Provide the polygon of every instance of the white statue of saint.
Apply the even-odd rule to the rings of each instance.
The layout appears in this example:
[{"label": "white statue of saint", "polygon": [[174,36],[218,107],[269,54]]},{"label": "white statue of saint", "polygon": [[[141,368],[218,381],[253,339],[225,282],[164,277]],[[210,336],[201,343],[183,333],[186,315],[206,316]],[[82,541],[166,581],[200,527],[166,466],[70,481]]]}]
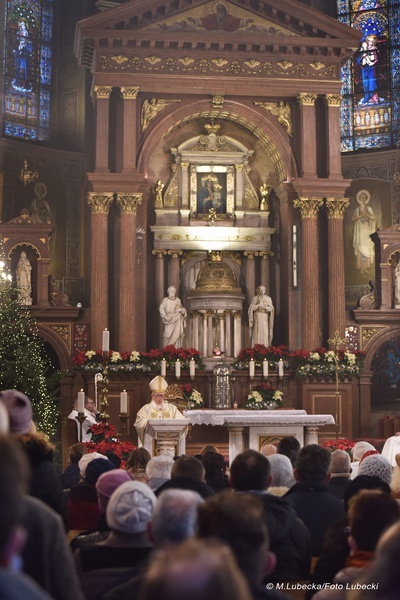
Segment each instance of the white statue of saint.
[{"label": "white statue of saint", "polygon": [[162,301],[160,305],[159,310],[164,326],[163,337],[163,346],[172,345],[178,348],[182,347],[183,339],[185,333],[186,325],[187,311],[182,305],[180,299],[176,295],[176,289],[174,286],[170,286],[167,291],[167,296]]},{"label": "white statue of saint", "polygon": [[400,308],[400,259],[399,259],[394,269],[393,273],[393,277],[394,295],[395,301],[394,299],[395,308]]},{"label": "white statue of saint", "polygon": [[32,267],[28,258],[25,251],[22,251],[19,261],[16,268],[16,277],[17,287],[20,291],[20,300],[21,304],[32,305],[32,299],[31,294],[32,290],[31,283],[31,275]]},{"label": "white statue of saint", "polygon": [[272,344],[273,335],[274,313],[274,307],[271,298],[266,295],[266,286],[260,285],[256,291],[257,295],[253,298],[248,310],[250,333],[250,342],[252,347],[256,344],[262,344],[268,347]]}]

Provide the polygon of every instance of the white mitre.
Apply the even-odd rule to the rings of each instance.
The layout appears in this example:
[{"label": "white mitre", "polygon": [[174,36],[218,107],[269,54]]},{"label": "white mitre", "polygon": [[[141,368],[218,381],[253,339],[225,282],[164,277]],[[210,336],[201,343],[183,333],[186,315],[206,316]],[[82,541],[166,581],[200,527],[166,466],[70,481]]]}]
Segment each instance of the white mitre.
[{"label": "white mitre", "polygon": [[158,375],[152,379],[149,384],[150,389],[152,393],[155,393],[166,392],[168,385],[167,381],[166,381],[162,376]]}]

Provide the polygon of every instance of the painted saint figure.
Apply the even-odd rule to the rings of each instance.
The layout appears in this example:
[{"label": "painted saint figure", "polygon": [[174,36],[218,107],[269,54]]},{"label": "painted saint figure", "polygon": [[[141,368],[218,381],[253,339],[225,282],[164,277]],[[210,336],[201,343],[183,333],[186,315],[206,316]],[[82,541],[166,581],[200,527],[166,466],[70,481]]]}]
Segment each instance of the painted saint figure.
[{"label": "painted saint figure", "polygon": [[356,259],[356,266],[362,273],[368,271],[374,260],[374,244],[369,236],[376,231],[376,218],[373,210],[369,205],[371,197],[367,190],[360,190],[356,196],[356,200],[359,205],[354,212],[352,219],[354,224],[353,235],[353,246]]},{"label": "painted saint figure", "polygon": [[400,308],[400,259],[399,259],[394,269],[393,274],[394,297],[394,307],[396,308]]},{"label": "painted saint figure", "polygon": [[256,344],[262,344],[267,347],[272,344],[274,319],[274,307],[271,298],[266,295],[266,287],[261,285],[256,290],[257,294],[252,300],[248,312],[249,317],[250,339],[252,348]]},{"label": "painted saint figure", "polygon": [[377,81],[375,65],[378,63],[377,38],[375,35],[370,35],[365,38],[361,45],[360,54],[358,61],[361,67],[361,72],[364,95],[362,99],[359,102],[360,105],[365,104],[378,104],[380,100],[377,91]]},{"label": "painted saint figure", "polygon": [[186,327],[187,311],[181,304],[180,299],[176,295],[176,289],[174,286],[170,286],[167,291],[167,297],[164,298],[160,305],[159,310],[164,325],[163,338],[163,346],[172,345],[178,348],[182,347]]},{"label": "painted saint figure", "polygon": [[20,292],[20,300],[21,304],[32,305],[32,299],[31,295],[32,291],[31,282],[31,275],[32,267],[28,258],[25,251],[22,251],[19,261],[16,268],[16,275],[17,287]]},{"label": "painted saint figure", "polygon": [[18,45],[17,49],[13,50],[15,69],[15,77],[12,81],[12,86],[19,91],[32,91],[32,85],[28,82],[29,76],[29,64],[32,52],[32,46],[29,39],[28,25],[26,19],[21,19],[18,23],[18,29],[17,33]]}]

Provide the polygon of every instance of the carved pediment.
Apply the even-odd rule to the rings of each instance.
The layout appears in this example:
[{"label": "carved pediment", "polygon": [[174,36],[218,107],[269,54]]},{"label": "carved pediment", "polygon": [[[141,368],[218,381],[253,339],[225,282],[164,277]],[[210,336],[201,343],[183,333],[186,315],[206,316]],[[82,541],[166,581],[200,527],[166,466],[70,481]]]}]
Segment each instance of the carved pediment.
[{"label": "carved pediment", "polygon": [[[200,51],[209,49],[211,43],[227,50],[226,44],[232,43],[236,49],[242,43],[251,45],[242,49],[248,53],[257,44],[278,44],[282,53],[281,45],[289,47],[290,52],[294,52],[293,47],[300,43],[304,55],[315,61],[322,48],[328,49],[339,59],[343,59],[358,47],[361,33],[315,10],[291,0],[268,0],[255,3],[250,0],[245,0],[239,3],[231,0],[194,0],[189,4],[183,0],[132,0],[77,23],[76,53],[83,62],[90,59],[89,49],[99,48],[103,51],[112,50],[114,55],[124,57],[126,51],[131,54],[143,48],[186,49]],[[116,52],[116,47],[122,51]]]}]

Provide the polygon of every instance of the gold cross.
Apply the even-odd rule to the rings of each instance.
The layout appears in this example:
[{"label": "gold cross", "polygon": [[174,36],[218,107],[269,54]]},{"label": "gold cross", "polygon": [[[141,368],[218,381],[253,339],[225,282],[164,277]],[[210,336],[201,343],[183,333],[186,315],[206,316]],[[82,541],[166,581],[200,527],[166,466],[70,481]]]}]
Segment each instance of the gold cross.
[{"label": "gold cross", "polygon": [[330,338],[327,340],[329,345],[333,345],[335,349],[335,354],[340,346],[346,344],[346,339],[344,338],[340,338],[339,336],[339,332],[335,331],[333,338]]}]

